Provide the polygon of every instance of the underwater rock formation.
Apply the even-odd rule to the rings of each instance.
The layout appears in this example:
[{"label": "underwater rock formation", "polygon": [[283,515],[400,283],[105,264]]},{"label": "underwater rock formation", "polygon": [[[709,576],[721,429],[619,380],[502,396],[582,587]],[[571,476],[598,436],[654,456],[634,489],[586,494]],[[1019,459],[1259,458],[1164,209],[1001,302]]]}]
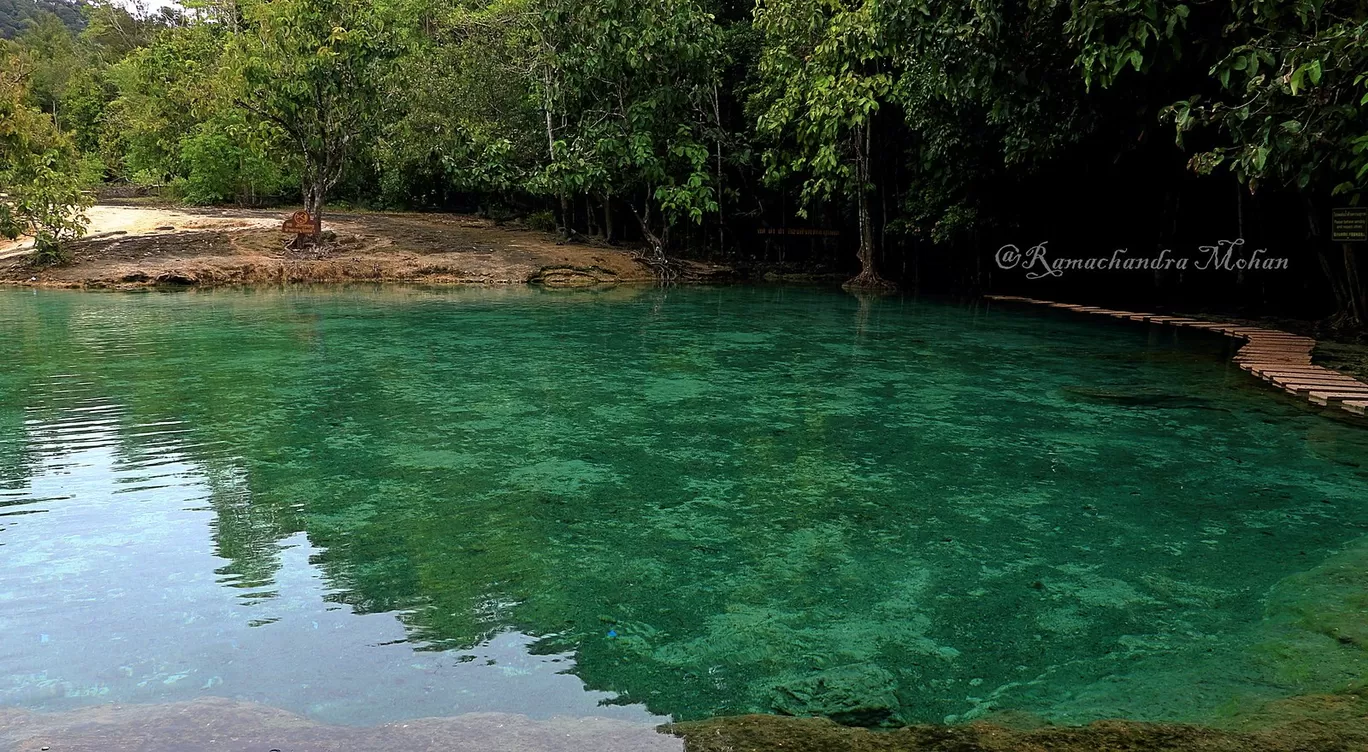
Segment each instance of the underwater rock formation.
[{"label": "underwater rock formation", "polygon": [[895,694],[897,683],[892,673],[871,664],[861,664],[836,667],[798,680],[777,685],[773,692],[772,706],[775,711],[786,715],[827,717],[840,724],[854,726],[879,726],[888,722],[900,705]]},{"label": "underwater rock formation", "polygon": [[1050,726],[1021,729],[981,721],[961,726],[919,725],[886,731],[846,727],[825,719],[750,715],[666,725],[663,730],[686,739],[685,752],[1100,752],[1104,750],[1134,752],[1158,751],[1179,752],[1358,752],[1368,749],[1368,702],[1356,694],[1299,697],[1271,704],[1252,716],[1248,725],[1235,728],[1215,728],[1192,725],[1142,723],[1126,721],[1100,721],[1084,726]]}]

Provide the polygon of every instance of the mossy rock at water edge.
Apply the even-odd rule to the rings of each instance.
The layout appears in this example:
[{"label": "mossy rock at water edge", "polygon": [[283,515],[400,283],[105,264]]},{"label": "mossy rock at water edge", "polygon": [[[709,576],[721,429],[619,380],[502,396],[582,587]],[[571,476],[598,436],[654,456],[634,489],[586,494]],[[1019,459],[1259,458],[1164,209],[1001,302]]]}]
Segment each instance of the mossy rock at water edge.
[{"label": "mossy rock at water edge", "polygon": [[685,739],[685,752],[1147,752],[1360,752],[1368,748],[1368,703],[1357,695],[1306,696],[1275,704],[1259,714],[1259,722],[1239,730],[1172,724],[1153,724],[1124,721],[1101,721],[1086,726],[1017,728],[982,721],[961,726],[920,725],[885,731],[846,727],[825,719],[750,715],[668,725],[661,729]]},{"label": "mossy rock at water edge", "polygon": [[777,685],[772,690],[772,706],[775,711],[787,715],[827,717],[840,724],[855,726],[879,726],[889,722],[899,705],[895,692],[898,683],[891,673],[874,665],[864,664],[843,666]]}]

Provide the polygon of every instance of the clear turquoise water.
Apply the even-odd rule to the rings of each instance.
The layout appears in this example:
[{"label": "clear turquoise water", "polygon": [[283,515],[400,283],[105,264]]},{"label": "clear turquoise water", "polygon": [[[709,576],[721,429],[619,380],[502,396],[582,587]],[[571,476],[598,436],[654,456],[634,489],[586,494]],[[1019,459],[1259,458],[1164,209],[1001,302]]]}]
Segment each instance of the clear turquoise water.
[{"label": "clear turquoise water", "polygon": [[1337,553],[1361,544],[1368,526],[1368,432],[1273,395],[1227,363],[1228,344],[1215,336],[1021,308],[970,308],[908,298],[866,300],[815,289],[752,288],[580,291],[362,289],[127,294],[0,290],[0,704],[51,710],[98,702],[169,701],[212,695],[260,701],[334,722],[365,724],[478,710],[689,719],[742,712],[828,713],[854,723],[963,720],[999,710],[1022,710],[1069,722],[1112,716],[1188,719],[1217,715],[1233,701],[1331,689],[1348,646],[1333,639],[1288,656],[1289,632],[1271,632],[1270,599]]}]

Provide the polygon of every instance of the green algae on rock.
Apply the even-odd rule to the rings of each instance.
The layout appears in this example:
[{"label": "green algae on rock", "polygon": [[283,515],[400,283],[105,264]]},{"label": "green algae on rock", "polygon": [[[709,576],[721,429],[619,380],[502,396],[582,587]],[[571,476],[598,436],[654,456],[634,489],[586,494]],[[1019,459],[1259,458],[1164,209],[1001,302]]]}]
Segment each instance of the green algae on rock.
[{"label": "green algae on rock", "polygon": [[774,688],[772,706],[775,711],[787,715],[816,716],[829,718],[838,723],[855,726],[879,726],[888,722],[898,710],[899,704],[896,695],[897,682],[893,674],[875,665],[865,664],[842,666],[808,675],[793,681],[777,684]]},{"label": "green algae on rock", "polygon": [[1368,678],[1368,536],[1364,536],[1308,571],[1293,574],[1277,584],[1269,593],[1265,621],[1260,630],[1265,637],[1256,647],[1273,680],[1307,687],[1356,688]]},{"label": "green algae on rock", "polygon": [[1360,752],[1368,748],[1368,702],[1358,695],[1301,696],[1259,708],[1240,729],[1213,728],[1194,725],[1145,723],[1117,720],[1098,721],[1084,726],[1057,727],[1041,724],[1002,724],[986,720],[957,726],[917,725],[887,731],[846,727],[825,719],[751,715],[669,724],[661,729],[685,739],[685,752],[1310,752]]}]

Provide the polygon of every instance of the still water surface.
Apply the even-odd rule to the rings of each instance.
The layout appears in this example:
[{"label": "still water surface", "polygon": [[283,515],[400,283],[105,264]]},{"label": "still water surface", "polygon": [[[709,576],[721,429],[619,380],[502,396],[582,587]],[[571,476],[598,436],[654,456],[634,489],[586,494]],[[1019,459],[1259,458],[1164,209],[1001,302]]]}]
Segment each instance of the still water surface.
[{"label": "still water surface", "polygon": [[[1270,645],[1270,596],[1368,532],[1368,432],[1273,396],[1230,365],[1224,339],[1039,310],[969,308],[908,298],[866,300],[815,289],[754,288],[582,291],[359,289],[129,294],[0,290],[0,704],[53,711],[92,703],[177,701],[209,695],[263,702],[331,722],[366,724],[475,711],[686,719],[753,711],[828,714],[859,723],[965,720],[997,710],[1024,710],[1071,722],[1103,717],[1201,718],[1238,699],[1329,689],[1324,673],[1287,671]],[[1336,646],[1318,646],[1295,660],[1334,664]]]}]

